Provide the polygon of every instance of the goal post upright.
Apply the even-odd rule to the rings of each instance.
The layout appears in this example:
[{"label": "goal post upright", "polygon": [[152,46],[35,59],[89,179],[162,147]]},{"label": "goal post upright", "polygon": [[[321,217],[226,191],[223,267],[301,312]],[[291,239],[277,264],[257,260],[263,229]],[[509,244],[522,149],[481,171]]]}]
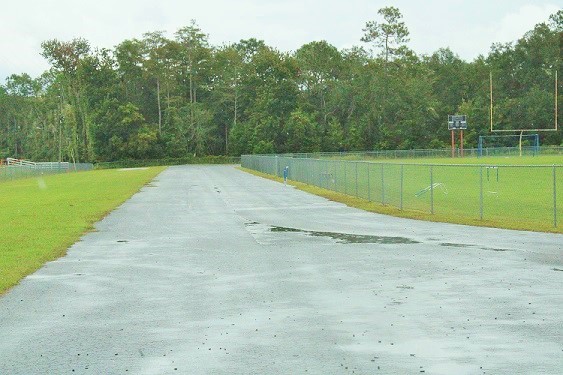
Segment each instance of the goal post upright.
[{"label": "goal post upright", "polygon": [[[554,128],[528,128],[506,129],[495,129],[493,120],[494,116],[493,87],[493,76],[492,71],[490,71],[489,78],[489,86],[490,106],[489,110],[490,122],[490,133],[498,133],[506,135],[498,135],[508,137],[512,136],[519,137],[518,147],[520,156],[522,156],[522,140],[524,132],[555,132],[559,131],[558,124],[558,70],[554,70]],[[534,149],[534,154],[539,154],[539,134],[535,134]],[[483,145],[480,145],[481,151]],[[480,143],[481,141],[481,135],[480,137]],[[507,133],[513,133],[511,134],[506,134]]]},{"label": "goal post upright", "polygon": [[490,132],[493,132],[493,87],[492,74],[492,70],[490,73]]}]

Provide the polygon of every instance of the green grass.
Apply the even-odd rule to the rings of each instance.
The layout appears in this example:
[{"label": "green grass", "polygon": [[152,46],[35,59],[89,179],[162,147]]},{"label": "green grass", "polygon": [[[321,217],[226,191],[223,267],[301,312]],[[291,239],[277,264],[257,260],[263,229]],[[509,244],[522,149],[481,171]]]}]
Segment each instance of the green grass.
[{"label": "green grass", "polygon": [[92,229],[95,223],[130,197],[162,171],[163,167],[138,170],[101,170],[88,172],[72,173],[24,179],[0,183],[0,296],[25,276],[31,274],[45,263],[64,255],[69,246],[76,242],[84,233]]},{"label": "green grass", "polygon": [[457,158],[439,158],[393,159],[365,159],[375,162],[379,162],[399,164],[435,164],[440,165],[444,164],[453,165],[465,165],[469,164],[484,165],[563,165],[563,155],[542,155],[540,156],[524,156],[520,157],[516,156],[499,156],[476,158],[477,157]]},{"label": "green grass", "polygon": [[[563,166],[556,169],[558,227],[554,228],[553,183],[553,165],[563,165],[563,155],[532,157],[502,157],[449,159],[445,158],[429,159],[373,160],[368,163],[362,161],[308,160],[298,159],[282,161],[290,165],[292,173],[289,177],[304,183],[294,184],[300,189],[365,210],[408,218],[511,229],[563,233]],[[481,171],[483,175],[483,219],[481,219]],[[431,170],[433,183],[438,185],[432,193],[428,189],[431,184]],[[474,164],[498,166],[498,169],[474,166]],[[506,165],[535,165],[535,167],[510,167]]]}]

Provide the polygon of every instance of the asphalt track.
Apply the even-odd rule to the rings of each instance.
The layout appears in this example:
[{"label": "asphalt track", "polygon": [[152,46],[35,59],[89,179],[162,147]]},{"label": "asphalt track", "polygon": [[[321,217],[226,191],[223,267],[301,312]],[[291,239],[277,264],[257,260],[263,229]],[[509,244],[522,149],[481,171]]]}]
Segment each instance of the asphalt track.
[{"label": "asphalt track", "polygon": [[85,235],[63,258],[47,264],[0,299],[0,374],[306,374],[561,374],[563,370],[563,235],[522,232],[413,221],[367,213],[245,173],[228,166],[185,166],[169,168],[139,193],[96,225],[97,231]]}]

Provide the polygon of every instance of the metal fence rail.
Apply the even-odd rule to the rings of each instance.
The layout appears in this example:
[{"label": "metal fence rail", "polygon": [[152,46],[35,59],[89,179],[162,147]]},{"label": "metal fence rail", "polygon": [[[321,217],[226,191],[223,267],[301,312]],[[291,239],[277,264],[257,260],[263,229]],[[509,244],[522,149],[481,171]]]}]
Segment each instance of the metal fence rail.
[{"label": "metal fence rail", "polygon": [[461,164],[457,165],[445,164],[411,164],[339,159],[327,157],[321,158],[306,158],[289,155],[243,155],[240,160],[243,167],[269,174],[282,177],[284,168],[289,167],[288,179],[395,207],[401,210],[405,209],[435,214],[454,215],[470,220],[484,220],[517,222],[517,226],[535,228],[549,226],[558,227],[558,221],[563,215],[563,205],[561,197],[563,190],[563,165],[534,165],[524,166]]},{"label": "metal fence rail", "polygon": [[94,165],[90,163],[46,162],[35,163],[26,161],[22,161],[20,162],[12,162],[9,164],[0,166],[0,182],[45,175],[92,170]]}]

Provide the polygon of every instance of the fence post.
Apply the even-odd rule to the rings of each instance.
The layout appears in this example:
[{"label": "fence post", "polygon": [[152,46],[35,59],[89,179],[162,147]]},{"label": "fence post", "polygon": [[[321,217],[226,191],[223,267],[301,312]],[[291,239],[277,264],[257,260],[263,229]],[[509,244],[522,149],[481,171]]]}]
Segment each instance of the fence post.
[{"label": "fence post", "polygon": [[557,228],[557,194],[556,175],[556,167],[557,166],[553,165],[553,213],[554,223],[554,227]]},{"label": "fence post", "polygon": [[368,201],[371,202],[371,195],[370,178],[370,164],[369,162],[366,164],[367,168],[367,181],[368,197]]},{"label": "fence post", "polygon": [[327,163],[331,171],[331,175],[332,177],[330,181],[330,185],[332,190],[335,191],[337,190],[337,180],[336,167],[335,164],[337,163],[331,160],[327,160]]},{"label": "fence post", "polygon": [[434,196],[433,177],[433,167],[431,164],[430,169],[430,190],[431,210],[431,214],[434,214]]},{"label": "fence post", "polygon": [[325,188],[325,183],[327,172],[326,174],[325,168],[325,164],[323,160],[319,159],[318,158],[317,162],[319,166],[319,174],[318,178],[319,180],[319,185],[321,188]]},{"label": "fence post", "polygon": [[323,171],[321,177],[321,184],[325,184],[324,185],[320,187],[322,187],[328,190],[329,190],[328,179],[329,174],[328,170],[328,166],[326,160],[319,160],[319,163],[321,163],[321,170]]},{"label": "fence post", "polygon": [[313,159],[313,163],[315,167],[315,172],[316,170],[314,177],[315,182],[314,185],[318,187],[322,187],[320,180],[321,172],[321,166],[319,161],[315,159]]},{"label": "fence post", "polygon": [[324,188],[323,183],[323,182],[326,177],[327,176],[323,175],[324,172],[326,167],[324,161],[320,159],[317,160],[319,171],[318,179],[319,181],[319,187]]},{"label": "fence post", "polygon": [[326,175],[326,185],[328,190],[333,190],[333,182],[331,182],[335,179],[332,177],[331,179],[331,176],[333,176],[331,172],[331,161],[327,160],[325,160]]},{"label": "fence post", "polygon": [[320,169],[321,169],[320,180],[321,187],[327,189],[328,191],[328,169],[326,163],[326,161],[319,159]]},{"label": "fence post", "polygon": [[345,161],[343,161],[344,169],[344,194],[348,195],[347,194],[347,162]]},{"label": "fence post", "polygon": [[484,216],[484,209],[483,190],[483,166],[480,166],[480,220],[483,220]]},{"label": "fence post", "polygon": [[318,176],[317,175],[317,164],[315,160],[316,159],[308,159],[310,160],[309,163],[311,163],[311,169],[310,167],[311,173],[311,185],[315,186],[319,186],[317,183]]},{"label": "fence post", "polygon": [[313,159],[307,158],[306,161],[305,171],[305,175],[309,185],[315,185],[314,181],[315,179],[315,175],[314,177],[315,172],[314,167],[315,167]]},{"label": "fence post", "polygon": [[317,158],[316,164],[317,162],[318,169],[318,173],[317,177],[318,187],[324,188],[323,184],[323,180],[324,166],[322,160],[318,159]]},{"label": "fence post", "polygon": [[310,184],[314,186],[317,186],[316,182],[317,178],[316,164],[314,159],[307,159],[309,160],[309,164],[311,165],[309,169],[310,180],[311,180]]},{"label": "fence post", "polygon": [[384,165],[382,162],[381,167],[381,188],[382,196],[381,198],[382,202],[381,202],[383,206],[385,203],[385,187],[384,182],[385,184],[384,177]]},{"label": "fence post", "polygon": [[337,190],[336,185],[337,177],[336,173],[335,162],[330,160],[327,160],[327,165],[328,163],[329,170],[331,170],[331,174],[332,178],[330,180],[330,185],[332,190],[335,191]]},{"label": "fence post", "polygon": [[401,165],[400,176],[400,210],[403,210],[403,181],[404,165]]},{"label": "fence post", "polygon": [[358,196],[358,162],[355,162],[355,194],[357,198]]}]

